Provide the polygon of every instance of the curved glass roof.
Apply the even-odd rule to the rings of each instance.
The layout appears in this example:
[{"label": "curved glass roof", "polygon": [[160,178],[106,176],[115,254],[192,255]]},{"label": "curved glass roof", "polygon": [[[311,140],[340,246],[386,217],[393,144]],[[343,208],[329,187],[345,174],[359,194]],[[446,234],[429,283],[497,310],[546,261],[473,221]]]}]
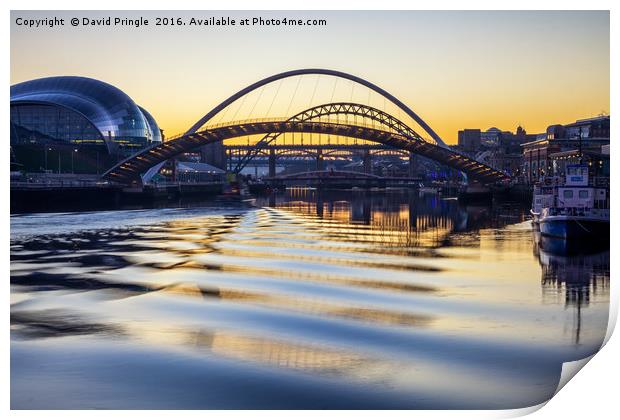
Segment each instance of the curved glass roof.
[{"label": "curved glass roof", "polygon": [[141,139],[145,141],[161,141],[161,136],[159,128],[153,117],[147,112],[138,106],[129,96],[119,89],[107,83],[91,78],[72,76],[61,76],[37,79],[13,85],[10,90],[10,97],[11,105],[23,103],[37,103],[58,105],[72,110],[84,116],[100,131],[104,139],[118,140]]},{"label": "curved glass roof", "polygon": [[161,132],[158,125],[155,120],[153,116],[145,109],[139,106],[139,108],[142,113],[147,121],[149,127],[151,131],[151,141],[157,142],[161,142],[162,140]]}]

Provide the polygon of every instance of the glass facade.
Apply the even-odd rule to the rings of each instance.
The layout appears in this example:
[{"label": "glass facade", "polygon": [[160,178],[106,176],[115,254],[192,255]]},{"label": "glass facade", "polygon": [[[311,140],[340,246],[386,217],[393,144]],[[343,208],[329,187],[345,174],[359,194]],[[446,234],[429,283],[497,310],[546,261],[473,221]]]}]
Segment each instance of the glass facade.
[{"label": "glass facade", "polygon": [[152,143],[161,141],[161,133],[154,118],[138,105],[127,95],[116,87],[97,80],[83,77],[64,76],[38,79],[21,83],[11,86],[11,142],[21,144],[41,141],[46,142],[50,141],[76,143],[105,143],[110,151],[121,149],[140,149]]},{"label": "glass facade", "polygon": [[146,119],[148,127],[150,131],[150,137],[152,142],[162,142],[162,137],[161,132],[155,120],[151,114],[145,109],[141,107],[138,107]]},{"label": "glass facade", "polygon": [[29,104],[10,106],[12,129],[11,144],[35,144],[57,142],[87,144],[103,144],[104,140],[99,130],[83,116],[71,110],[51,105]]}]

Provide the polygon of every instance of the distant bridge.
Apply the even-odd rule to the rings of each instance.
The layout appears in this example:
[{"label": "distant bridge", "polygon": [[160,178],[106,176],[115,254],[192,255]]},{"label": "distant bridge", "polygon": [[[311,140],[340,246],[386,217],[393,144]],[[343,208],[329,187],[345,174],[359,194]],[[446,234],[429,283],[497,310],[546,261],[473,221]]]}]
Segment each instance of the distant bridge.
[{"label": "distant bridge", "polygon": [[266,180],[277,181],[296,180],[313,181],[334,180],[338,181],[343,180],[347,181],[358,180],[384,180],[385,178],[377,175],[360,172],[350,171],[322,170],[324,171],[312,171],[278,175],[270,178],[266,178]]},{"label": "distant bridge", "polygon": [[[349,144],[334,143],[328,144],[310,143],[300,144],[272,144],[260,146],[260,154],[265,154],[270,150],[275,150],[282,153],[291,152],[304,152],[317,150],[330,151],[366,151],[379,152],[383,151],[404,152],[399,149],[395,149],[394,147],[371,143]],[[257,144],[236,144],[234,145],[226,145],[225,149],[238,152],[242,151],[244,152],[253,151],[257,148]]]},{"label": "distant bridge", "polygon": [[[125,184],[137,183],[147,181],[163,162],[178,155],[209,144],[243,136],[260,135],[264,136],[239,161],[235,170],[239,171],[249,162],[283,133],[311,133],[340,136],[364,140],[423,156],[463,172],[473,179],[487,184],[510,179],[505,173],[462,153],[450,149],[434,131],[412,110],[392,95],[379,87],[363,79],[343,72],[321,69],[303,69],[278,74],[261,80],[239,91],[221,103],[202,118],[184,134],[160,144],[153,145],[120,162],[104,174],[103,178],[109,181]],[[370,106],[351,102],[335,102],[312,107],[286,119],[249,120],[229,122],[218,125],[205,125],[216,115],[233,102],[256,89],[274,81],[304,74],[323,74],[351,80],[375,91],[397,106],[417,123],[431,138],[424,138],[403,122],[386,112]]]}]

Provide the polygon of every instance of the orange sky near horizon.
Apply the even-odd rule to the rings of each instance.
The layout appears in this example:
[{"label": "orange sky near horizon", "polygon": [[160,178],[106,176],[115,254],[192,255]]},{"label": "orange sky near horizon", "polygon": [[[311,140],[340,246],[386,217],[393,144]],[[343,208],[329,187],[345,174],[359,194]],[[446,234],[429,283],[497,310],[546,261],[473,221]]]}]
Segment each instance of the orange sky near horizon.
[{"label": "orange sky near horizon", "polygon": [[[543,132],[549,124],[570,122],[608,112],[610,104],[609,13],[605,11],[461,12],[384,11],[194,12],[29,12],[11,11],[11,84],[35,78],[56,75],[78,75],[96,78],[119,87],[153,115],[168,136],[185,131],[214,106],[246,85],[273,74],[299,68],[326,68],[348,72],[377,84],[411,107],[448,143],[456,143],[458,129],[469,128],[513,130],[520,124],[530,133]],[[273,17],[320,18],[328,21],[327,27],[154,27],[155,16],[183,17],[233,16],[236,20],[256,16]],[[297,112],[307,106],[315,81],[314,76],[304,76],[302,89],[291,99],[297,81],[276,82],[262,93],[258,92],[244,104],[255,117]],[[26,28],[15,24],[15,18],[108,16],[146,17],[154,24],[141,28],[88,27]],[[333,80],[321,78],[316,102],[322,99],[369,101],[365,88],[341,81],[333,88]],[[371,95],[370,104],[381,107],[381,98]],[[276,90],[279,96],[272,102]]]}]

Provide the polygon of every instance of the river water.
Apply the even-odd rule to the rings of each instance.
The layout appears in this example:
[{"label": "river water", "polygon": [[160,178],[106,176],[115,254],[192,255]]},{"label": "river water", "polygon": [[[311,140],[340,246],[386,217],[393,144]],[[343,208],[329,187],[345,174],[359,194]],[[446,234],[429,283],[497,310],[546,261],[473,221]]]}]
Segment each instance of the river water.
[{"label": "river water", "polygon": [[454,200],[404,191],[380,192],[330,192],[292,188],[285,193],[248,202],[218,202],[202,207],[17,215],[11,216],[11,404],[13,409],[98,408],[130,409],[283,408],[391,408],[458,409],[517,408],[538,404],[554,395],[563,362],[586,357],[599,349],[606,331],[609,301],[609,253],[608,249],[566,250],[562,243],[540,242],[527,217],[527,209],[514,203],[463,206]]}]

